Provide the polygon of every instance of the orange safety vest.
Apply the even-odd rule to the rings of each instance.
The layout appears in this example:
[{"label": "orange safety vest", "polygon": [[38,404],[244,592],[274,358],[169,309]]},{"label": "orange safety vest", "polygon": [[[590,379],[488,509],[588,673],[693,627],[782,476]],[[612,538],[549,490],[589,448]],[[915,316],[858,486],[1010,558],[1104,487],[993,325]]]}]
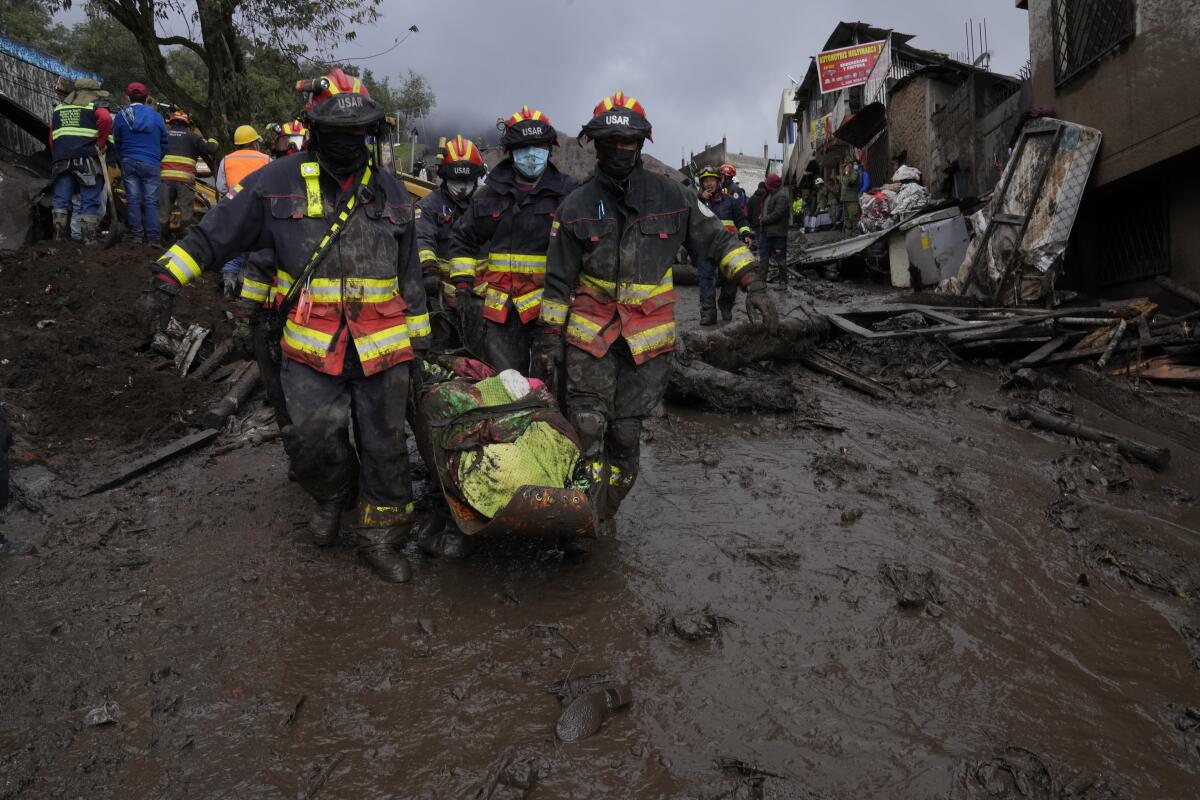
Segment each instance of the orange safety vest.
[{"label": "orange safety vest", "polygon": [[230,152],[222,162],[224,170],[226,185],[230,189],[241,183],[246,176],[271,162],[270,155],[255,150],[245,149]]}]

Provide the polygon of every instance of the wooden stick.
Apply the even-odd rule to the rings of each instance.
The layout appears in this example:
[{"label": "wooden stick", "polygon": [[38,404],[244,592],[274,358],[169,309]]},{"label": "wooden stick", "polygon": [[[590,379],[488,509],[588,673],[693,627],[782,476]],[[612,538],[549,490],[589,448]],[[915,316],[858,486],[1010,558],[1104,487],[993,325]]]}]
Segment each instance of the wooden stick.
[{"label": "wooden stick", "polygon": [[208,443],[219,435],[219,429],[208,428],[184,437],[136,461],[128,467],[110,478],[97,484],[85,492],[84,496],[93,494],[113,488],[164,463],[174,457]]},{"label": "wooden stick", "polygon": [[198,367],[191,373],[193,378],[200,379],[205,379],[217,369],[233,350],[233,342],[232,338],[226,338],[219,344],[215,348],[211,355]]},{"label": "wooden stick", "polygon": [[1190,302],[1195,306],[1200,307],[1200,293],[1180,284],[1167,276],[1159,276],[1155,280],[1158,285],[1170,292]]},{"label": "wooden stick", "polygon": [[1097,367],[1102,369],[1106,366],[1114,351],[1118,343],[1125,334],[1127,327],[1127,321],[1122,319],[1118,324],[1112,336],[1099,360],[1097,362]]},{"label": "wooden stick", "polygon": [[1074,421],[1020,403],[1009,406],[1007,413],[1008,417],[1015,421],[1027,420],[1039,428],[1090,441],[1115,444],[1120,452],[1143,462],[1160,471],[1168,466],[1171,456],[1171,450],[1153,446],[1103,430],[1086,426]]},{"label": "wooden stick", "polygon": [[858,373],[846,366],[826,356],[814,352],[801,355],[797,360],[811,369],[831,376],[841,381],[852,388],[877,398],[890,399],[894,397],[893,390],[882,384]]},{"label": "wooden stick", "polygon": [[221,428],[227,418],[238,411],[256,387],[260,379],[259,369],[257,363],[248,363],[225,396],[207,411],[201,418],[201,423],[208,427]]}]

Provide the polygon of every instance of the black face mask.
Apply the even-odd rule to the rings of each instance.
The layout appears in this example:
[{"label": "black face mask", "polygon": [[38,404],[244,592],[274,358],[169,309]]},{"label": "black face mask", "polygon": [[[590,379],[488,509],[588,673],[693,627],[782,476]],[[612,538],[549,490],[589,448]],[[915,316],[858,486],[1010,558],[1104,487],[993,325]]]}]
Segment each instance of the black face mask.
[{"label": "black face mask", "polygon": [[316,135],[313,140],[313,147],[329,169],[336,174],[345,175],[358,171],[367,163],[370,153],[361,134],[325,131]]},{"label": "black face mask", "polygon": [[597,142],[596,147],[598,168],[606,175],[616,180],[621,181],[625,180],[637,165],[641,164],[640,149],[632,150],[623,149]]}]

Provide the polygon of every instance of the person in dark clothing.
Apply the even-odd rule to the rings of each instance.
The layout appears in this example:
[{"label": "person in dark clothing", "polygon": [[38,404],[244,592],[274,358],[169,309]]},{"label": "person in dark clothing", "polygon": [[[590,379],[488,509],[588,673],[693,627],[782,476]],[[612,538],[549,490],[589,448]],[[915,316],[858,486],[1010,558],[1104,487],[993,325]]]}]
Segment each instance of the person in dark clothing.
[{"label": "person in dark clothing", "polygon": [[761,226],[761,219],[763,211],[763,203],[767,193],[765,182],[760,182],[756,190],[750,197],[748,201],[747,221],[750,228],[758,233]]},{"label": "person in dark clothing", "polygon": [[509,368],[538,378],[536,366],[531,367],[531,347],[534,324],[540,311],[545,275],[546,256],[557,209],[563,198],[576,187],[576,180],[558,170],[549,157],[558,137],[547,116],[526,106],[507,120],[501,143],[508,156],[489,172],[483,187],[474,193],[469,210],[454,224],[450,249],[450,274],[462,315],[481,314],[483,319],[483,359],[499,372]]},{"label": "person in dark clothing", "polygon": [[769,174],[765,180],[766,196],[761,223],[762,236],[760,250],[760,260],[766,253],[767,265],[766,282],[779,284],[784,289],[787,285],[787,273],[786,260],[788,224],[791,211],[788,193],[782,186],[782,180],[778,174]]},{"label": "person in dark clothing", "polygon": [[681,245],[719,265],[724,276],[747,292],[747,313],[773,328],[778,314],[755,270],[755,259],[733,231],[728,231],[695,195],[667,178],[647,171],[641,166],[641,148],[652,132],[641,103],[618,92],[600,101],[580,135],[596,142],[596,174],[568,196],[560,208],[548,255],[546,282],[536,350],[554,384],[565,382],[566,411],[579,436],[595,508],[608,526],[638,476],[642,422],[663,399],[676,340],[672,262]]},{"label": "person in dark clothing", "polygon": [[194,210],[194,189],[197,162],[202,156],[215,154],[218,143],[212,139],[205,139],[192,130],[190,119],[183,111],[175,111],[168,122],[167,145],[161,162],[160,179],[159,223],[160,233],[165,239],[168,233],[172,211],[177,206],[180,211],[180,225],[178,233],[181,238],[192,221]]},{"label": "person in dark clothing", "polygon": [[[411,580],[412,568],[400,549],[414,522],[405,422],[412,365],[416,354],[428,348],[430,326],[417,256],[413,199],[393,173],[375,167],[365,138],[381,133],[385,110],[370,98],[361,81],[334,68],[324,79],[312,82],[313,101],[305,116],[312,133],[310,150],[281,158],[252,173],[157,261],[149,288],[137,300],[138,316],[148,334],[165,326],[179,288],[239,253],[274,249],[274,284],[278,301],[281,387],[290,423],[283,427],[283,442],[297,481],[316,502],[308,527],[315,545],[330,546],[339,538],[343,510],[357,498],[355,540],[359,556],[384,580],[399,582]],[[251,317],[260,311],[262,298],[242,296],[238,316]],[[270,285],[265,274],[246,272],[259,288]]]},{"label": "person in dark clothing", "polygon": [[[465,213],[486,169],[480,152],[470,139],[459,135],[446,141],[444,156],[437,167],[441,184],[420,201],[417,210],[416,227],[418,242],[418,256],[422,266],[423,279],[431,312],[432,335],[431,352],[442,352],[460,345],[459,334],[463,321],[474,328],[479,328],[475,320],[466,315],[461,318],[454,286],[450,279],[450,254],[453,226]],[[471,349],[479,349],[476,341]]]},{"label": "person in dark clothing", "polygon": [[[738,286],[701,250],[692,254],[699,275],[700,325],[707,326],[716,324],[718,306],[724,321],[731,321]],[[701,167],[698,176],[700,183],[699,200],[703,207],[716,218],[727,231],[735,235],[742,235],[742,241],[748,245],[751,237],[743,233],[737,220],[741,217],[743,209],[734,196],[725,192],[722,187],[720,174],[714,166]]]}]

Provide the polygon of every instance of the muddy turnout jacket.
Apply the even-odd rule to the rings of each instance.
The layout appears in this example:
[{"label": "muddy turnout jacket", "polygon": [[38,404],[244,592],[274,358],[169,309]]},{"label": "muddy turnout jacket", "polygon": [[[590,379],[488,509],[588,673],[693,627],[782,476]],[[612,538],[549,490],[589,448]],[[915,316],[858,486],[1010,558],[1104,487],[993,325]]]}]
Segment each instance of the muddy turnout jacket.
[{"label": "muddy turnout jacket", "polygon": [[539,318],[546,271],[546,253],[557,208],[577,183],[549,162],[536,187],[526,194],[518,190],[515,168],[510,157],[499,163],[489,174],[484,185],[473,194],[469,210],[454,224],[450,249],[449,275],[451,282],[473,281],[475,293],[483,298],[483,317],[500,325],[506,321],[510,299],[523,324]]},{"label": "muddy turnout jacket", "polygon": [[450,281],[450,255],[453,226],[469,208],[468,203],[460,202],[451,197],[443,184],[423,198],[417,207],[415,220],[418,252],[418,258],[424,271],[441,275],[444,299],[448,306],[453,306],[455,287]]},{"label": "muddy turnout jacket", "polygon": [[214,140],[206,140],[191,130],[174,125],[168,128],[166,152],[161,160],[160,180],[180,182],[191,184],[195,181],[197,160],[204,155],[210,155],[216,152],[217,144]]},{"label": "muddy turnout jacket", "polygon": [[275,254],[275,274],[270,281],[260,270],[245,276],[242,300],[279,306],[337,220],[345,229],[330,243],[328,254],[307,280],[287,316],[280,344],[284,355],[326,374],[341,375],[348,346],[353,345],[366,376],[412,359],[413,347],[427,347],[430,325],[417,257],[413,202],[396,176],[369,168],[343,188],[332,176],[323,173],[314,155],[307,152],[281,158],[252,173],[158,260],[158,269],[185,285],[207,268],[221,265],[236,254],[271,249]]},{"label": "muddy turnout jacket", "polygon": [[[679,247],[686,246],[692,253],[711,258],[728,279],[745,284],[750,279],[755,261],[750,252],[694,192],[668,179],[639,168],[630,173],[625,192],[599,173],[568,196],[559,210],[549,250],[540,322],[555,329],[565,325],[565,341],[599,358],[622,336],[626,341],[637,365],[675,349],[676,335],[673,307],[676,300],[671,267]],[[734,202],[726,195],[719,195],[723,202]]]}]

